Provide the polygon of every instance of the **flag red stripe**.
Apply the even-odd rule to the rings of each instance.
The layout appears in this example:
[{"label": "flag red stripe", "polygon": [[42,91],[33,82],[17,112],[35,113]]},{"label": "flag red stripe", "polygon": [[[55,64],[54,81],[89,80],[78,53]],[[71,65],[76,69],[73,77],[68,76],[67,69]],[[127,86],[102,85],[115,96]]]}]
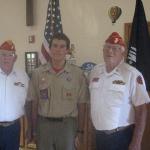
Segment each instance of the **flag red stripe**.
[{"label": "flag red stripe", "polygon": [[50,56],[48,52],[46,50],[43,44],[42,43],[41,52],[46,60],[47,61],[51,60],[50,59]]}]

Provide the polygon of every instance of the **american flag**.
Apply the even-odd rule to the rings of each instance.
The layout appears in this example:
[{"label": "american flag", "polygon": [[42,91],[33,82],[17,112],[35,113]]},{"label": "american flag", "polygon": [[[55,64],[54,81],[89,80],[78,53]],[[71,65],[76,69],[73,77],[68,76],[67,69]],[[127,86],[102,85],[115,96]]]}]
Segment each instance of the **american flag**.
[{"label": "american flag", "polygon": [[45,64],[46,62],[50,60],[49,49],[49,43],[54,33],[62,33],[63,31],[62,27],[61,18],[59,3],[59,0],[49,0],[48,8],[47,11],[47,15],[45,27],[44,34],[44,39],[41,47],[41,51],[39,55],[40,60],[41,64]]}]

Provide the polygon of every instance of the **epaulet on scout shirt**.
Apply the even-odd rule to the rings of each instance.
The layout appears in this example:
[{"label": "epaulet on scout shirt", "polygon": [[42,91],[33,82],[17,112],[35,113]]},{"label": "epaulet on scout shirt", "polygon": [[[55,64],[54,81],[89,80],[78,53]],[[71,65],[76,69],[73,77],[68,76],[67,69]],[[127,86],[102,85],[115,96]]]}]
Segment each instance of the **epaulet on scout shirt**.
[{"label": "epaulet on scout shirt", "polygon": [[38,72],[39,73],[44,71],[45,69],[46,71],[47,66],[48,68],[47,64],[41,64],[41,65],[33,70],[33,73]]},{"label": "epaulet on scout shirt", "polygon": [[78,66],[74,64],[69,64],[71,68],[71,71],[72,69],[74,73],[81,74],[83,73],[83,71],[80,66]]},{"label": "epaulet on scout shirt", "polygon": [[48,64],[43,64],[38,67],[38,68],[44,70],[42,69],[46,69],[48,66]]},{"label": "epaulet on scout shirt", "polygon": [[74,68],[76,68],[80,69],[80,66],[78,66],[75,64],[67,64]]}]

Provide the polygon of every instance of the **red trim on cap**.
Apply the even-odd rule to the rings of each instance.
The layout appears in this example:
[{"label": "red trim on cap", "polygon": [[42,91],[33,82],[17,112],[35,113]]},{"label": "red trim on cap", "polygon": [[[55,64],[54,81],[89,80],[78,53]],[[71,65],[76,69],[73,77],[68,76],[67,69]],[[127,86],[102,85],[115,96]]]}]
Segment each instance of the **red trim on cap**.
[{"label": "red trim on cap", "polygon": [[0,46],[0,50],[14,51],[16,51],[14,43],[10,40],[6,41]]}]

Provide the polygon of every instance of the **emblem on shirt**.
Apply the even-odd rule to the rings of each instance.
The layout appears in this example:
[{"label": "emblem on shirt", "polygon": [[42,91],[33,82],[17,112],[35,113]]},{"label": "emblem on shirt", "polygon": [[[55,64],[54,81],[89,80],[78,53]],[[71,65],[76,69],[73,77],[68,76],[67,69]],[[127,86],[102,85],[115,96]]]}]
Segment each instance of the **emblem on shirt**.
[{"label": "emblem on shirt", "polygon": [[114,84],[125,85],[125,82],[121,80],[114,80],[112,83]]},{"label": "emblem on shirt", "polygon": [[72,79],[69,75],[66,79],[66,80],[70,82]]},{"label": "emblem on shirt", "polygon": [[45,79],[48,79],[44,76],[43,78],[43,75],[40,79],[40,84],[39,82],[40,86],[39,84],[40,90],[40,99],[45,100],[49,99],[48,98],[48,92],[49,94],[48,89],[49,85],[48,84],[48,80]]},{"label": "emblem on shirt", "polygon": [[24,87],[25,85],[21,82],[14,82],[14,85],[17,86]]},{"label": "emblem on shirt", "polygon": [[138,76],[137,79],[136,79],[138,84],[143,84],[143,81],[141,76]]},{"label": "emblem on shirt", "polygon": [[92,82],[98,82],[99,81],[99,77],[96,77],[92,79]]},{"label": "emblem on shirt", "polygon": [[66,92],[66,96],[69,97],[73,96],[72,95],[72,93],[70,92]]}]

